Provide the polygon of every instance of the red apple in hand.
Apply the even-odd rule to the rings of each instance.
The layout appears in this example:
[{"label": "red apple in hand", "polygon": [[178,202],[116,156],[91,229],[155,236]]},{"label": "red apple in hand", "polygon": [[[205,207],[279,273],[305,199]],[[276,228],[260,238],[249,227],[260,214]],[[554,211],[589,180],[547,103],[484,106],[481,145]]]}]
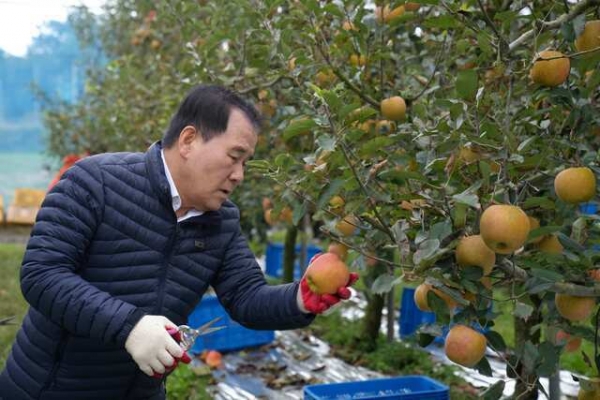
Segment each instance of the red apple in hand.
[{"label": "red apple in hand", "polygon": [[314,259],[309,265],[305,273],[305,277],[311,291],[316,294],[336,294],[339,288],[344,287],[348,284],[350,275],[346,265],[335,253],[327,252]]}]

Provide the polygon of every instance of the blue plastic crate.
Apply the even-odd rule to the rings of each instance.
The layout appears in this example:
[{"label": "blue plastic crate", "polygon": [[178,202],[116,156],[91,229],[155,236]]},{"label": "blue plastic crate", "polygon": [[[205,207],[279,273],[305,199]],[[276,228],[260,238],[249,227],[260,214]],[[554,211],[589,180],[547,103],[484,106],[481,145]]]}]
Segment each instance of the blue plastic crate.
[{"label": "blue plastic crate", "polygon": [[421,325],[435,322],[436,318],[434,312],[424,312],[418,309],[414,300],[415,289],[404,287],[402,293],[400,310],[399,325],[400,325],[399,334],[401,338],[409,337],[415,333]]},{"label": "blue plastic crate", "polygon": [[583,214],[596,214],[598,211],[598,204],[593,202],[589,202],[587,203],[580,203],[579,206],[579,211]]},{"label": "blue plastic crate", "polygon": [[[420,326],[426,324],[435,323],[436,321],[435,313],[431,312],[424,312],[418,309],[414,299],[415,288],[403,288],[403,291],[401,299],[401,304],[399,322],[399,336],[404,339],[414,335]],[[449,331],[449,326],[442,326],[442,336],[436,337],[435,342],[439,344],[443,343]],[[490,328],[483,328],[478,324],[474,324],[472,327],[478,331],[485,334]],[[492,305],[490,305],[489,311],[492,312]]]},{"label": "blue plastic crate", "polygon": [[[283,267],[284,245],[280,243],[269,243],[267,246],[265,258],[266,268],[266,274],[273,277],[281,278],[283,275]],[[296,245],[295,251],[296,255],[294,265],[294,278],[299,279],[302,273],[302,269],[299,262],[301,247],[300,245]],[[316,254],[323,252],[323,250],[315,246],[307,246],[307,251],[306,264]]]},{"label": "blue plastic crate", "polygon": [[227,328],[205,335],[199,337],[194,344],[190,351],[194,354],[198,354],[205,350],[216,350],[222,352],[229,351],[258,346],[270,343],[274,340],[275,336],[274,331],[270,330],[259,331],[246,328],[231,319],[219,302],[216,296],[204,296],[199,304],[188,318],[188,325],[194,328],[196,328],[213,319],[220,316],[221,318],[215,326],[225,325]]},{"label": "blue plastic crate", "polygon": [[391,378],[386,378],[361,381],[312,385],[304,387],[304,399],[314,400],[355,399],[385,399],[392,400],[396,399],[401,400],[449,400],[449,387],[429,377],[416,375]]}]

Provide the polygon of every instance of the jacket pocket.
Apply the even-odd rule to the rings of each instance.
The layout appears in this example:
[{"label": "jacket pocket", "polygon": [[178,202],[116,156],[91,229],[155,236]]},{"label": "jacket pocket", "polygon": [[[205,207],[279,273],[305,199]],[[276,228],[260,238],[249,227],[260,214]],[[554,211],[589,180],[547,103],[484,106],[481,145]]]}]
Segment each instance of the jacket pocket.
[{"label": "jacket pocket", "polygon": [[48,374],[47,379],[42,389],[41,394],[50,389],[54,386],[56,376],[61,364],[67,343],[69,339],[70,335],[66,330],[62,330],[61,337],[59,342],[56,348],[53,365],[51,369]]}]

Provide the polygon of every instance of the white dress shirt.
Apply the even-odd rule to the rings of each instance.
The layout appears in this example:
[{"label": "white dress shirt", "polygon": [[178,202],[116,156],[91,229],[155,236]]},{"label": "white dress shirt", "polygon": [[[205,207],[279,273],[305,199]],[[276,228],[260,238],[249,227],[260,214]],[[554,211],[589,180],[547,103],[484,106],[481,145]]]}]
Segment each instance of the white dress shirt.
[{"label": "white dress shirt", "polygon": [[[182,204],[181,198],[176,187],[173,179],[166,162],[164,155],[164,150],[161,150],[161,156],[163,163],[167,179],[169,184],[172,201],[172,206],[174,211],[177,212],[181,208]],[[182,216],[177,218],[177,223],[190,218],[204,214],[203,211],[191,208],[187,213]]]}]

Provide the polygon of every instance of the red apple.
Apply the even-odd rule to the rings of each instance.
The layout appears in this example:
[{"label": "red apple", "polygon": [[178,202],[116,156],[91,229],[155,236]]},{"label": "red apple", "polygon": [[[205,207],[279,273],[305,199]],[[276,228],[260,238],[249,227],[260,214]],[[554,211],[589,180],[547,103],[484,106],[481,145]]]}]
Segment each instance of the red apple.
[{"label": "red apple", "polygon": [[349,271],[345,263],[341,260],[337,254],[328,252],[321,255],[311,262],[306,271],[305,276],[310,289],[313,293],[320,294],[333,294],[337,293],[338,289],[347,285],[349,280]]}]

